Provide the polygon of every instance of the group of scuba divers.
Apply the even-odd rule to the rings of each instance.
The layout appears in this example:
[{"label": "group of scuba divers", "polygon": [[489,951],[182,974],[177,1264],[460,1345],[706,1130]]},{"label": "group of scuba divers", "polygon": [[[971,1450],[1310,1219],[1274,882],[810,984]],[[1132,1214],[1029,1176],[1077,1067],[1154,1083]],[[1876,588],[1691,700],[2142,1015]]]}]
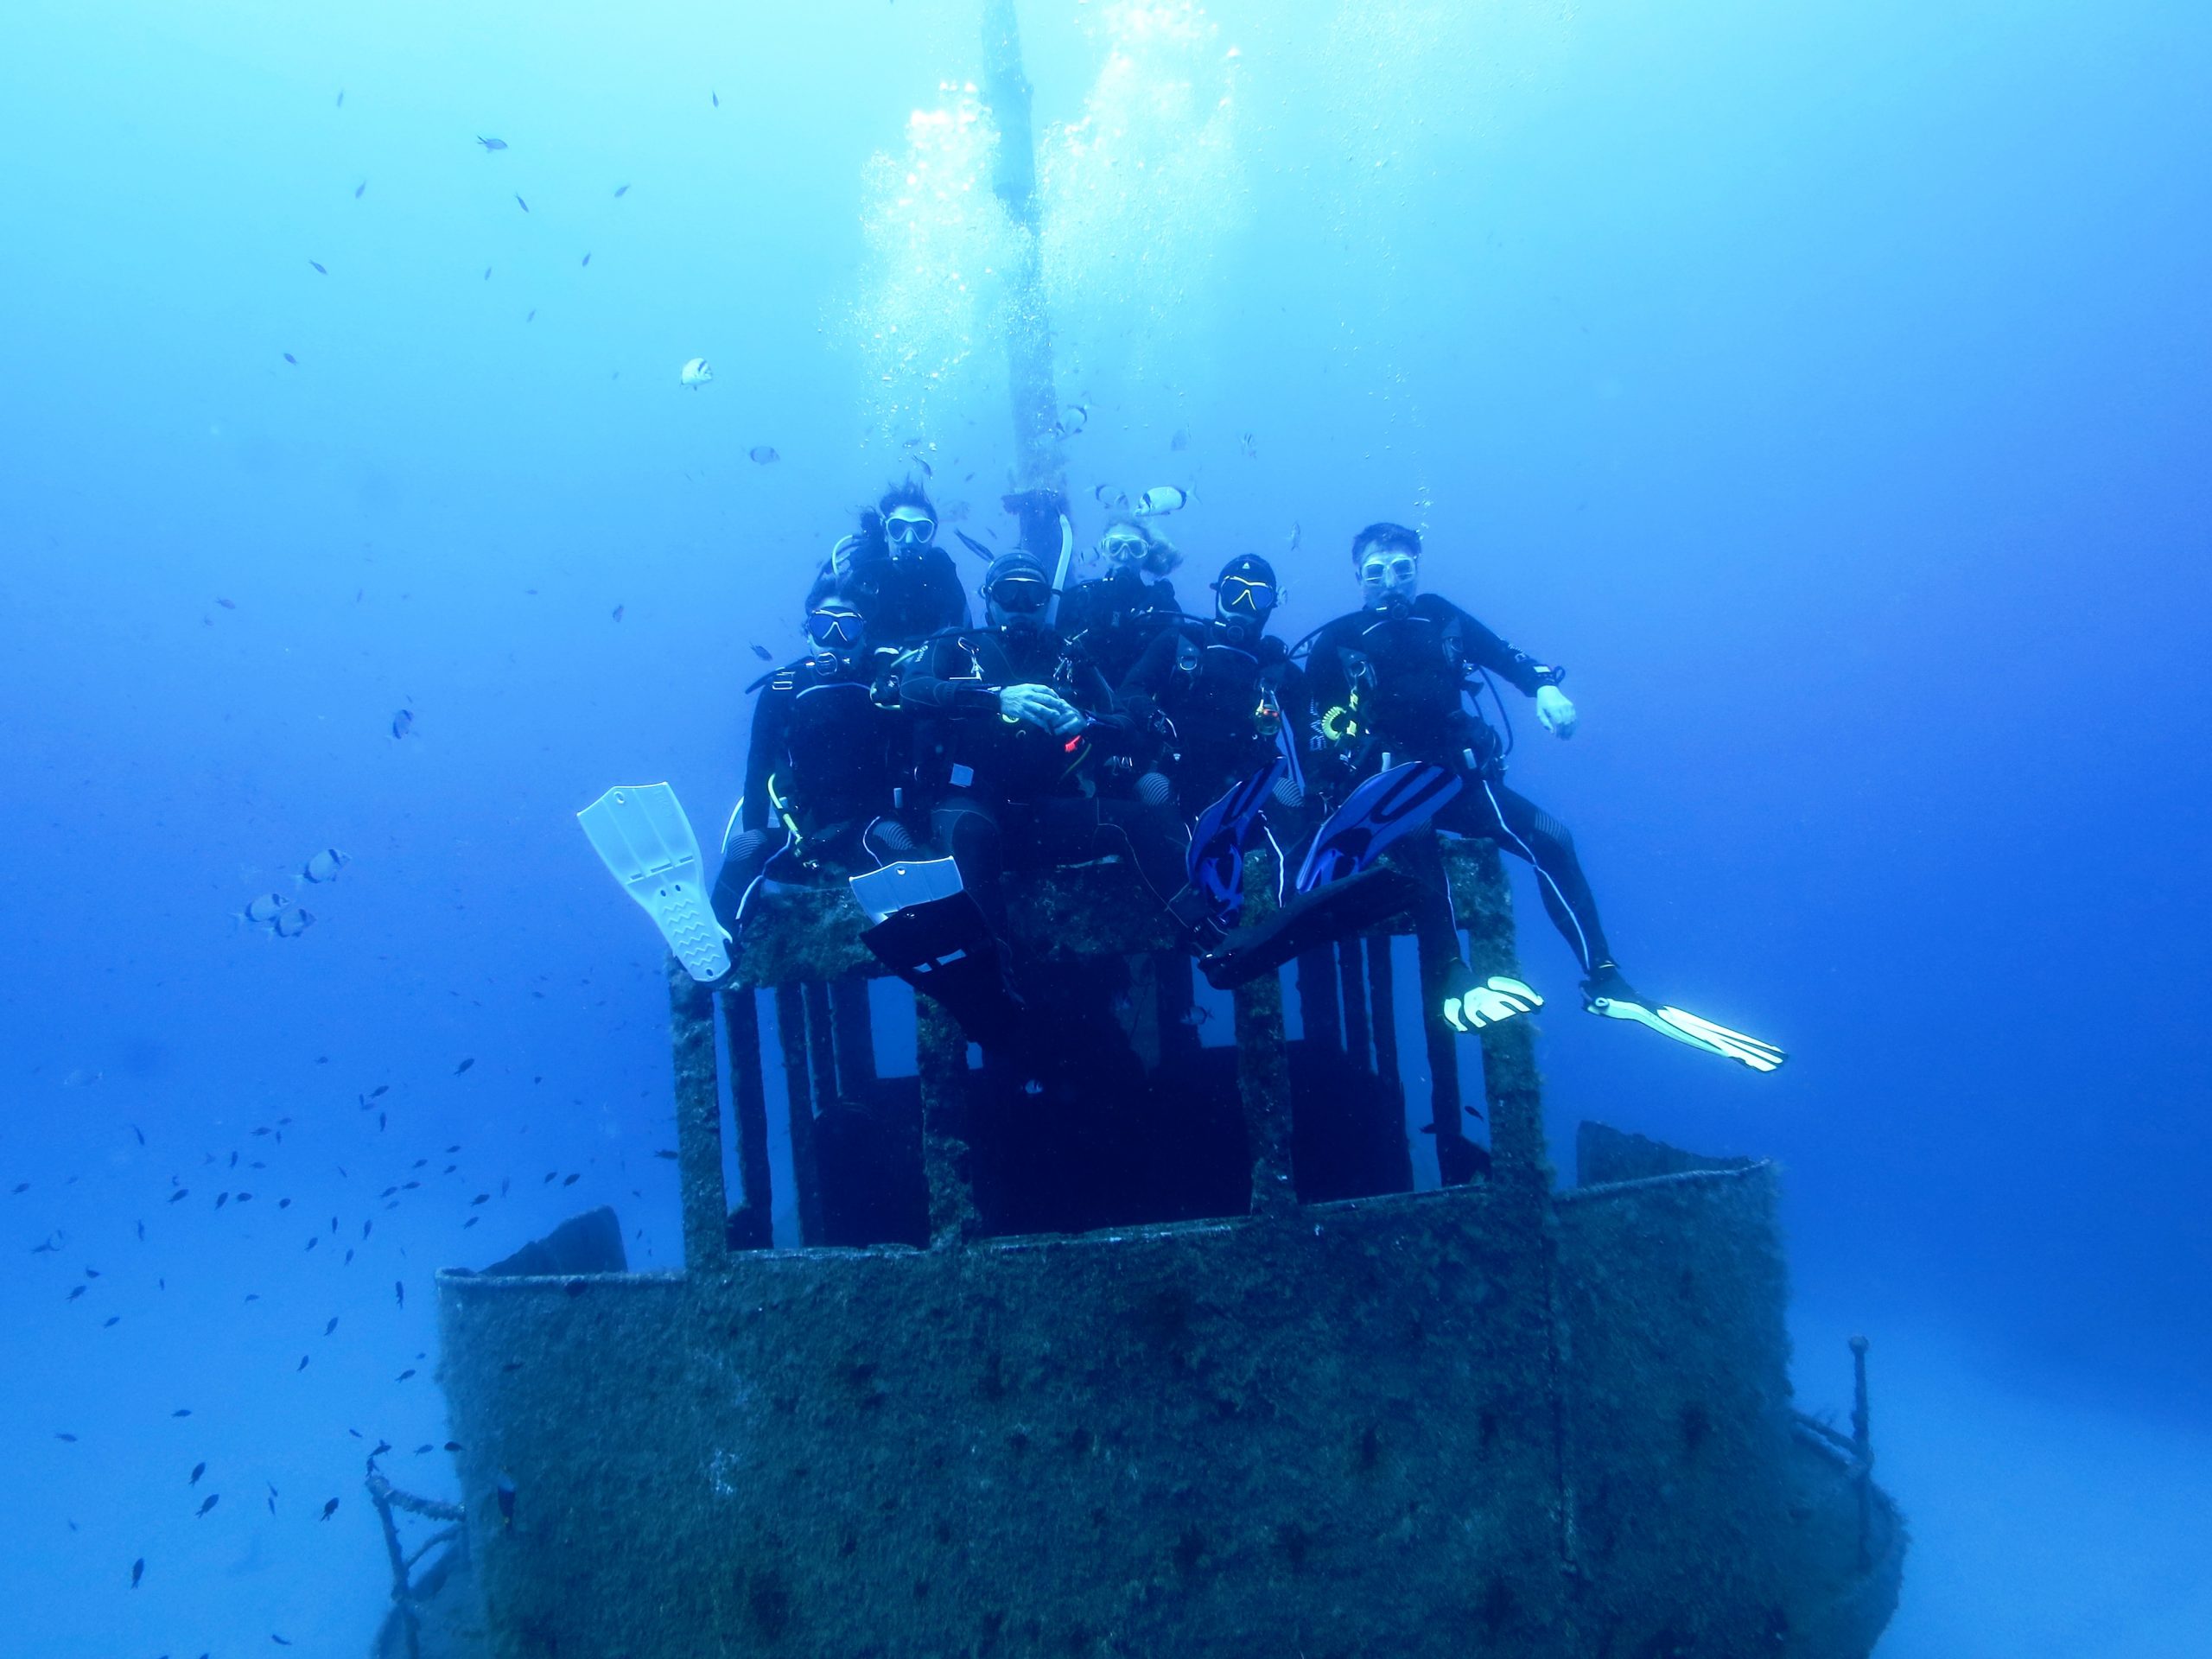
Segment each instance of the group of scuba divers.
[{"label": "group of scuba divers", "polygon": [[[1465,1033],[1530,1013],[1544,1000],[1519,978],[1477,976],[1465,963],[1439,836],[1486,839],[1534,867],[1547,912],[1579,963],[1585,1008],[1765,1072],[1784,1062],[1781,1049],[1638,992],[1616,963],[1567,829],[1503,782],[1505,742],[1479,711],[1478,692],[1501,680],[1533,701],[1541,727],[1566,738],[1578,721],[1560,669],[1524,655],[1454,603],[1421,588],[1422,537],[1401,524],[1370,524],[1350,546],[1360,607],[1290,644],[1270,632],[1281,589],[1268,560],[1242,553],[1219,569],[1205,615],[1187,613],[1170,581],[1182,557],[1151,522],[1127,512],[1110,518],[1095,547],[1103,574],[1071,583],[1074,537],[1065,499],[1044,490],[1006,498],[1021,528],[1016,550],[997,553],[960,534],[988,563],[980,587],[984,620],[972,623],[957,564],[938,540],[941,520],[924,490],[909,481],[888,491],[824,563],[808,600],[808,653],[760,680],[744,790],[710,901],[715,924],[739,935],[761,886],[846,879],[873,924],[863,938],[886,966],[946,1008],[972,1041],[1035,1071],[1053,1064],[1051,1037],[1025,1015],[1022,964],[1008,925],[1001,876],[1119,856],[1133,863],[1205,976],[1224,989],[1387,918],[1410,915],[1435,1016]],[[1279,888],[1264,918],[1240,927],[1246,852],[1270,847]]]}]

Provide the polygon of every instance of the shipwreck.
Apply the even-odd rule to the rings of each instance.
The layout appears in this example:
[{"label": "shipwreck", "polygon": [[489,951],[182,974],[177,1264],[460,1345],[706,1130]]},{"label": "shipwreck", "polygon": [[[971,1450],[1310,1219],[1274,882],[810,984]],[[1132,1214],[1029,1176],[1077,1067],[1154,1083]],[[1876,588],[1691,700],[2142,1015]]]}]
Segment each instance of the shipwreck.
[{"label": "shipwreck", "polygon": [[[1128,1058],[1043,1087],[984,1060],[926,1000],[915,1004],[912,1072],[884,1065],[856,907],[841,889],[786,891],[746,938],[733,988],[709,994],[671,965],[674,1077],[686,1261],[682,1273],[623,1272],[620,1228],[601,1211],[489,1271],[440,1275],[441,1358],[465,1502],[427,1506],[371,1478],[391,1548],[396,1602],[375,1648],[381,1659],[778,1655],[1524,1655],[1595,1659],[1869,1654],[1897,1602],[1905,1532],[1872,1475],[1860,1346],[1858,1410],[1847,1432],[1792,1409],[1775,1169],[1764,1160],[1707,1160],[1595,1123],[1580,1130],[1578,1185],[1554,1185],[1528,1020],[1457,1041],[1480,1065],[1478,1121],[1465,1110],[1450,1034],[1431,1039],[1429,1122],[1445,1185],[1413,1191],[1388,924],[1237,989],[1232,1042],[1203,1042],[1189,965],[1150,933],[1134,873],[1110,861],[1039,879],[1014,911],[1061,1018],[1112,1020]],[[1448,855],[1476,971],[1515,972],[1509,901],[1494,851],[1468,843]],[[800,1240],[771,1243],[770,1084],[779,1083]]]}]

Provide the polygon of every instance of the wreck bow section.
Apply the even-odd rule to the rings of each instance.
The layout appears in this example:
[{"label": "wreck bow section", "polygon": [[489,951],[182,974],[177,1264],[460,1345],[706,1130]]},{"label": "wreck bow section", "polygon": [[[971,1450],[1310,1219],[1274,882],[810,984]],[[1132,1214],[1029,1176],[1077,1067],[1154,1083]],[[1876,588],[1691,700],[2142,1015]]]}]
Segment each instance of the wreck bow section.
[{"label": "wreck bow section", "polygon": [[[1081,1001],[1100,963],[1147,1091],[1168,1076],[1218,1109],[1203,1145],[1235,1178],[1194,1191],[1103,1177],[1081,1189],[1109,1219],[1078,1233],[1024,1231],[989,1139],[1027,1131],[1003,1111],[1005,1087],[925,1003],[917,1014],[911,1077],[894,1076],[871,1033],[860,918],[840,893],[789,893],[748,940],[720,1010],[679,974],[672,982],[687,1268],[680,1276],[547,1270],[440,1277],[442,1331],[484,1652],[513,1659],[581,1653],[683,1659],[702,1654],[1866,1654],[1893,1603],[1901,1529],[1851,1442],[1820,1439],[1789,1409],[1772,1172],[1762,1163],[1677,1170],[1624,1136],[1584,1147],[1586,1186],[1553,1195],[1527,1021],[1486,1033],[1479,1048],[1488,1145],[1467,1141],[1459,1181],[1415,1193],[1371,1122],[1303,1135],[1294,1116],[1380,1111],[1404,1146],[1388,928],[1240,989],[1231,1045],[1198,1046],[1175,1009],[1192,1006],[1125,868],[1109,863],[1049,879],[1013,920],[1043,971],[1057,954]],[[1450,855],[1477,970],[1510,970],[1510,925],[1495,853],[1476,846]],[[770,1085],[779,1081],[801,1243],[771,1248]],[[854,1161],[823,1129],[858,1096],[879,1161]],[[1448,1081],[1450,1136],[1462,1133],[1456,1071]]]}]

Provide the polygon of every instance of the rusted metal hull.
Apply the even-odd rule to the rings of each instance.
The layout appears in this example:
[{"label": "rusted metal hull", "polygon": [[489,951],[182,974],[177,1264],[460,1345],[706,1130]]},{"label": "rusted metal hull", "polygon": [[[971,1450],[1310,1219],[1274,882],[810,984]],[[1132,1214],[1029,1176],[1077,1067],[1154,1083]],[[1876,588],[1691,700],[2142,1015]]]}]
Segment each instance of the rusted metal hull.
[{"label": "rusted metal hull", "polygon": [[[1865,1656],[1895,1606],[1904,1533],[1858,1444],[1812,1428],[1789,1407],[1785,1276],[1769,1165],[1707,1162],[1627,1136],[1586,1131],[1582,1188],[1553,1192],[1527,1022],[1487,1033],[1479,1052],[1491,1160],[1485,1179],[1436,1192],[1300,1205],[1285,1124],[1281,988],[1272,976],[1239,994],[1236,1051],[1251,1175],[1246,1214],[1066,1236],[982,1236],[959,1100],[974,1081],[950,1024],[925,1017],[917,1043],[931,1246],[760,1249],[768,1180],[759,1162],[761,1048],[752,990],[726,1007],[740,1205],[728,1215],[710,1009],[686,982],[676,986],[678,1132],[689,1267],[683,1274],[441,1275],[442,1362],[467,1504],[467,1570],[453,1576],[442,1638],[474,1659],[601,1656],[1248,1655]],[[835,999],[778,993],[785,1101],[798,1117],[845,1085]],[[781,953],[743,957],[751,983],[767,987],[854,960],[834,903],[800,899]],[[1458,852],[1453,868],[1478,971],[1510,970],[1510,931],[1494,852]],[[1085,916],[1135,914],[1105,871],[1051,886],[1054,937],[1089,949]],[[1435,1119],[1457,1131],[1458,1096],[1439,1092]],[[492,1498],[502,1476],[515,1488],[511,1521]]]}]

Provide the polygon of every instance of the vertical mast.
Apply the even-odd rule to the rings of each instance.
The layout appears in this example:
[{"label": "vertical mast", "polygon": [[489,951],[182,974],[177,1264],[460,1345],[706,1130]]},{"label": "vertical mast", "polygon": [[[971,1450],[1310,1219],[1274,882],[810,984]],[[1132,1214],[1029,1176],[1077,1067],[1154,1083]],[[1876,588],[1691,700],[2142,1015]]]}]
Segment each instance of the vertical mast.
[{"label": "vertical mast", "polygon": [[1049,321],[1043,290],[1031,87],[1024,69],[1014,0],[983,0],[983,94],[999,131],[992,188],[1005,207],[1013,228],[1013,245],[1004,274],[1008,284],[1007,346],[1017,491],[1065,488]]}]

